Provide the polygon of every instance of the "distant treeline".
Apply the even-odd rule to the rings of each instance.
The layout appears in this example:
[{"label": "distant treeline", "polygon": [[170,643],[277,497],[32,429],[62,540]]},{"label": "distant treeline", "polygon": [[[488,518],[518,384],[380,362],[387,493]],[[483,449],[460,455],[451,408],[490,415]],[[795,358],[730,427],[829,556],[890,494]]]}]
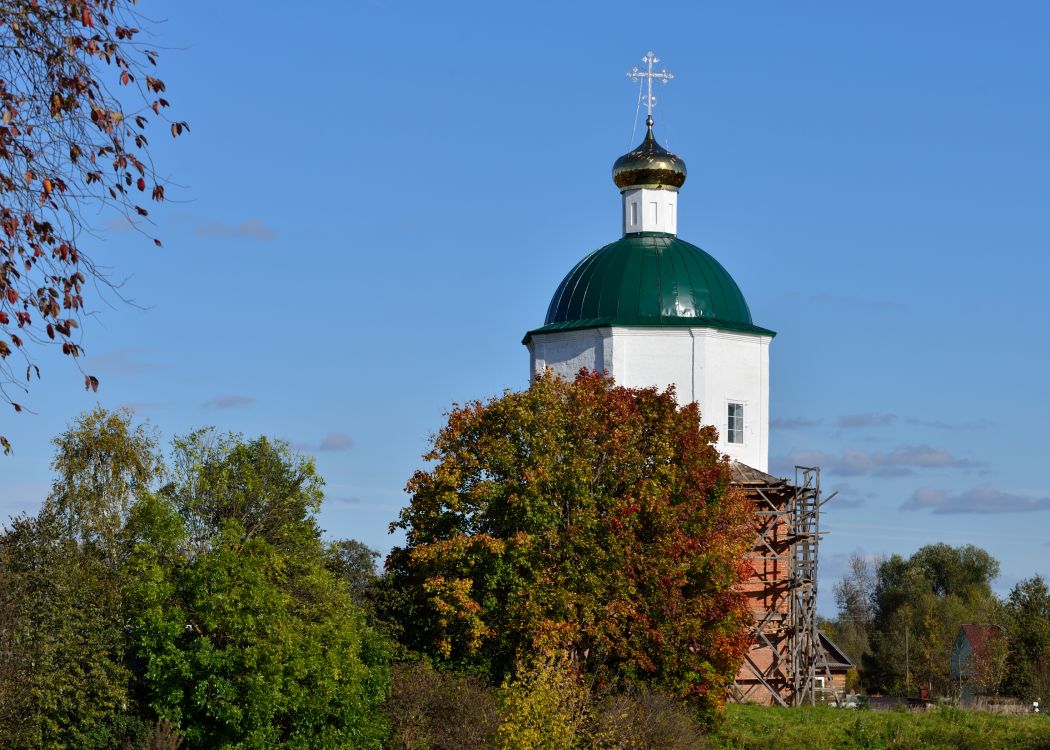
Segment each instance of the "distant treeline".
[{"label": "distant treeline", "polygon": [[[952,547],[943,543],[924,546],[907,559],[898,555],[872,560],[853,555],[847,573],[834,589],[839,614],[821,626],[859,666],[851,685],[867,692],[901,696],[918,695],[924,689],[933,697],[957,698],[961,692],[1016,696],[1027,701],[1050,697],[1050,591],[1044,579],[1037,575],[1016,584],[1004,600],[994,594],[990,585],[999,574],[999,563],[985,551],[973,546]],[[961,625],[974,625],[971,631],[981,634],[975,649],[956,653],[956,670],[952,672],[953,654]]]}]

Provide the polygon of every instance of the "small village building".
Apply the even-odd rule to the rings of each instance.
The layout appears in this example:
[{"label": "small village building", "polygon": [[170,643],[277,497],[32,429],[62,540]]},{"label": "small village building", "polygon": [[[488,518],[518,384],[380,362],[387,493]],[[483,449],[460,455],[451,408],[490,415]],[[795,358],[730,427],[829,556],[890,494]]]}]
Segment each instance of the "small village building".
[{"label": "small village building", "polygon": [[950,667],[949,676],[959,687],[960,703],[969,704],[978,696],[986,692],[988,684],[995,681],[994,672],[1005,655],[1006,638],[1002,629],[994,625],[962,624],[957,633],[950,656]]},{"label": "small village building", "polygon": [[818,699],[826,703],[834,703],[838,705],[844,705],[847,701],[850,690],[848,683],[849,672],[856,669],[856,665],[845,652],[841,649],[822,631],[818,631],[819,647],[816,682],[816,687]]}]

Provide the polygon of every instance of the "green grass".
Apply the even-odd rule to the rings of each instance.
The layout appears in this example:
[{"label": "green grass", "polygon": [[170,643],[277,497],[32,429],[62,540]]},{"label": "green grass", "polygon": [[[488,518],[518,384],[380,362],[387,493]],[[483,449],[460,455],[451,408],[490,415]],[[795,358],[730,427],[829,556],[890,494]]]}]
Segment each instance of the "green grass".
[{"label": "green grass", "polygon": [[710,738],[711,750],[901,750],[1050,750],[1050,715],[1004,716],[945,707],[923,713],[889,712],[824,708],[805,708],[787,709],[748,705],[732,705],[727,708],[725,720]]}]

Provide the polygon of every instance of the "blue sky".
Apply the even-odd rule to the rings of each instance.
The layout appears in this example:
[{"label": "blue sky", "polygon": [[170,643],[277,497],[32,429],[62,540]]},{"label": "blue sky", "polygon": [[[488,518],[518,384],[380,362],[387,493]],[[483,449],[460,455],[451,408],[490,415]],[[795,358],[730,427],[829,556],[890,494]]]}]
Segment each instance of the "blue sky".
[{"label": "blue sky", "polygon": [[1037,571],[1050,577],[1050,482],[1047,478],[1048,252],[1050,248],[1050,50],[1045,43],[1050,6],[1040,2],[726,3],[494,3],[316,2],[305,6],[193,0],[161,8],[143,2],[146,14],[168,14],[155,29],[171,101],[193,132],[175,143],[156,137],[155,157],[175,186],[157,219],[163,250],[102,216],[93,254],[145,309],[99,302],[87,330],[88,368],[103,380],[98,395],[84,393],[81,375],[58,355],[41,358],[44,378],[24,401],[36,413],[3,418],[16,454],[1,461],[0,515],[36,510],[49,485],[50,438],[96,400],[109,407],[130,405],[169,437],[202,426],[281,437],[316,455],[329,490],[321,521],[331,536],[353,536],[385,551],[396,539],[385,531],[407,499],[402,490],[449,404],[526,386],[529,366],[521,334],[541,324],[551,293],[579,257],[619,236],[619,196],[608,175],[613,160],[632,145],[636,92],[623,73],[652,48],[676,77],[657,92],[657,137],[689,163],[689,179],[680,196],[679,234],[718,257],[743,288],[756,323],[780,332],[772,346],[772,467],[787,472],[796,460],[824,466],[824,486],[841,492],[825,509],[821,608],[832,611],[830,591],[849,554],[910,553],[927,542],[976,543],[1002,561],[1001,591]]}]

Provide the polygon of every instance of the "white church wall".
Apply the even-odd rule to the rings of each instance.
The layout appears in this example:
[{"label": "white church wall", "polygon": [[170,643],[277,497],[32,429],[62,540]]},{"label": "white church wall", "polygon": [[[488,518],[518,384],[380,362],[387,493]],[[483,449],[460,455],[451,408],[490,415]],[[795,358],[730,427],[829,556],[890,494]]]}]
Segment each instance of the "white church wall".
[{"label": "white church wall", "polygon": [[[771,337],[727,332],[708,328],[632,328],[614,327],[533,335],[529,343],[533,376],[549,368],[570,380],[582,367],[607,372],[620,384],[630,387],[675,386],[679,403],[699,402],[704,424],[713,424],[719,432],[718,449],[733,458],[762,471],[768,471],[768,436],[769,412],[768,351]],[[728,443],[728,404],[744,405],[743,443]]]},{"label": "white church wall", "polygon": [[[715,424],[719,431],[719,449],[741,462],[764,472],[768,470],[769,398],[769,363],[768,354],[771,337],[710,330],[704,341],[708,361],[718,363],[717,367],[706,368],[703,374],[705,382],[702,389],[707,399],[699,398],[704,424]],[[744,413],[743,443],[728,443],[728,408],[730,403],[742,404]]]},{"label": "white church wall", "polygon": [[605,343],[609,328],[568,331],[534,335],[528,345],[531,362],[531,373],[533,377],[548,368],[553,370],[566,379],[572,379],[582,368],[612,372],[612,362],[607,360]]},{"label": "white church wall", "polygon": [[612,374],[617,383],[630,387],[643,387],[656,386],[662,389],[674,384],[679,403],[688,403],[698,398],[695,386],[695,371],[702,368],[696,360],[695,336],[692,329],[678,329],[612,328],[613,367]]}]

